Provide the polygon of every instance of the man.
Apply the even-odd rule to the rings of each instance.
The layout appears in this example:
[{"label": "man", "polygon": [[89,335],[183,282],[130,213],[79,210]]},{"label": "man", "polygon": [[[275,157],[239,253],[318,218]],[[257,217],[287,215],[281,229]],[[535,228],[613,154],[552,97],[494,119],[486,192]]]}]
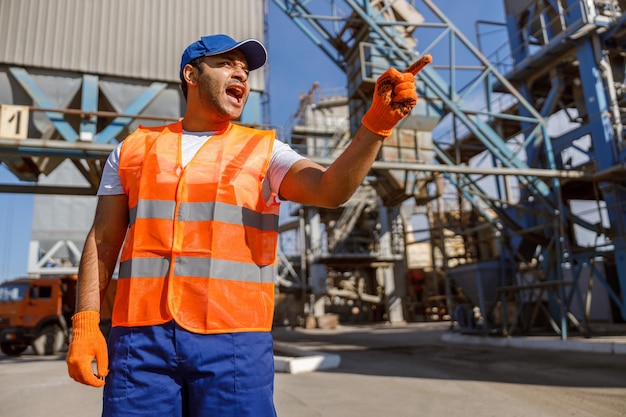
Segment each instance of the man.
[{"label": "man", "polygon": [[[273,311],[273,286],[279,206],[275,197],[303,204],[335,208],[347,201],[363,180],[392,127],[414,107],[417,99],[413,74],[389,70],[378,79],[373,104],[363,118],[363,125],[344,152],[327,170],[294,152],[291,148],[275,139],[275,132],[252,129],[230,123],[240,117],[249,94],[248,73],[264,65],[268,53],[260,42],[250,39],[238,43],[226,35],[203,36],[183,52],[180,69],[181,87],[188,104],[183,121],[166,126],[141,128],[126,138],[110,156],[103,174],[93,226],[87,237],[79,268],[77,308],[73,320],[74,332],[67,358],[69,375],[80,383],[104,387],[103,416],[276,416],[273,403],[273,361],[271,331]],[[101,295],[105,293],[121,249],[120,268],[108,346],[98,327]],[[95,376],[91,365],[94,359],[98,362]]]}]

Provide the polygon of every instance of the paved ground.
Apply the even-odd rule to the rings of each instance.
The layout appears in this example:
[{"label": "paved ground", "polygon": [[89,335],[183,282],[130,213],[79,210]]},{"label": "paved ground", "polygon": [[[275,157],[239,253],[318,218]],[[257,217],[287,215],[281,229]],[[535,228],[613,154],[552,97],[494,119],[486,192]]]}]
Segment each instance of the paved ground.
[{"label": "paved ground", "polygon": [[[600,344],[626,345],[626,337],[573,340],[565,351],[561,342],[551,337],[548,345],[526,340],[523,347],[493,346],[493,340],[449,333],[447,323],[420,323],[399,327],[373,326],[343,327],[336,330],[277,329],[274,333],[278,345],[338,354],[342,360],[339,367],[321,371],[297,374],[277,373],[275,399],[279,417],[349,417],[408,416],[483,417],[495,416],[520,417],[626,417],[626,357],[619,348],[611,353],[601,353]],[[85,387],[70,380],[66,375],[64,356],[42,358],[27,354],[19,358],[9,358],[0,355],[0,417],[95,417],[100,415],[100,389]]]},{"label": "paved ground", "polygon": [[561,340],[554,337],[525,339],[524,348],[501,347],[491,344],[504,339],[466,336],[448,332],[445,323],[429,324],[424,323],[395,328],[381,326],[344,328],[340,331],[302,330],[291,332],[281,329],[274,334],[277,341],[293,343],[300,347],[336,353],[342,357],[341,366],[335,370],[295,375],[277,374],[276,404],[282,416],[315,417],[387,416],[540,417],[578,416],[583,417],[626,417],[626,356],[621,354],[595,353],[608,344],[626,346],[626,337]]}]

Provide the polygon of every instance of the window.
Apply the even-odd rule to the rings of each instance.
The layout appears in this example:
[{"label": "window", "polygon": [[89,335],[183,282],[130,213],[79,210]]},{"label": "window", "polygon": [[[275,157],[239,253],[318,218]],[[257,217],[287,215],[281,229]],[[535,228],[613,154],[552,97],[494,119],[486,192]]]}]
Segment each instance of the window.
[{"label": "window", "polygon": [[29,283],[8,283],[0,286],[0,301],[19,301],[24,299],[29,287]]},{"label": "window", "polygon": [[43,298],[51,298],[52,294],[52,287],[50,286],[34,286],[31,288],[30,295],[31,300],[32,299]]}]

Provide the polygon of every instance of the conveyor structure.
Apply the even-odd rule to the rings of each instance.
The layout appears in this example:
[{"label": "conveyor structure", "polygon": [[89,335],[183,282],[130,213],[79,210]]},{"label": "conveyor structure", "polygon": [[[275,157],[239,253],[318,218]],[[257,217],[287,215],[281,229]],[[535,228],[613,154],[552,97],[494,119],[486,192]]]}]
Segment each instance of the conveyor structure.
[{"label": "conveyor structure", "polygon": [[[330,120],[325,98],[316,85],[304,99],[291,132],[292,143],[321,163],[330,163],[357,128],[371,96],[376,77],[390,66],[403,69],[423,53],[431,53],[435,61],[416,76],[419,104],[386,143],[362,190],[339,211],[298,207],[304,236],[299,246],[306,254],[299,282],[312,290],[309,314],[337,311],[346,318],[363,314],[363,305],[369,306],[370,318],[383,318],[392,322],[408,319],[416,311],[432,313],[444,310],[463,331],[510,334],[549,328],[565,339],[571,329],[591,336],[593,321],[623,322],[626,317],[626,233],[624,177],[625,22],[624,1],[562,0],[504,0],[506,22],[478,22],[477,27],[505,32],[506,44],[476,46],[430,1],[353,0],[322,2],[274,0],[275,4],[347,75],[346,105],[349,123],[333,129],[310,129],[321,120]],[[418,251],[421,259],[411,267],[411,248]]]}]

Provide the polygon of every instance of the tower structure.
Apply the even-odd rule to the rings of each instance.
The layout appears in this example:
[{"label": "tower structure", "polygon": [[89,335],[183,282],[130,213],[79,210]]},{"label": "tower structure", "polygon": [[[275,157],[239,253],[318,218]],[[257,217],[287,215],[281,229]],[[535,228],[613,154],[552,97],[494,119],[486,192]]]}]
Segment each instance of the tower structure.
[{"label": "tower structure", "polygon": [[[626,318],[623,241],[624,213],[622,206],[623,116],[620,104],[623,99],[623,4],[617,1],[569,0],[504,1],[508,43],[484,53],[461,33],[432,1],[347,0],[333,3],[325,15],[318,6],[295,0],[273,1],[346,73],[351,126],[356,126],[367,106],[377,74],[388,67],[405,68],[420,54],[432,52],[435,62],[416,76],[420,104],[404,125],[400,125],[374,165],[369,183],[374,188],[382,206],[393,207],[411,200],[427,212],[432,258],[429,272],[442,271],[448,284],[457,283],[481,313],[476,318],[448,288],[448,310],[456,309],[460,321],[472,330],[488,332],[497,329],[507,334],[536,327],[540,311],[551,328],[565,339],[571,327],[589,335],[594,299],[611,303],[608,321]],[[398,152],[389,152],[390,147],[402,143],[406,130],[415,137],[429,137],[429,157],[424,158],[420,142]],[[334,235],[333,224],[327,222],[326,234]],[[453,188],[455,200],[447,198]],[[315,255],[308,260],[315,266]]]}]

